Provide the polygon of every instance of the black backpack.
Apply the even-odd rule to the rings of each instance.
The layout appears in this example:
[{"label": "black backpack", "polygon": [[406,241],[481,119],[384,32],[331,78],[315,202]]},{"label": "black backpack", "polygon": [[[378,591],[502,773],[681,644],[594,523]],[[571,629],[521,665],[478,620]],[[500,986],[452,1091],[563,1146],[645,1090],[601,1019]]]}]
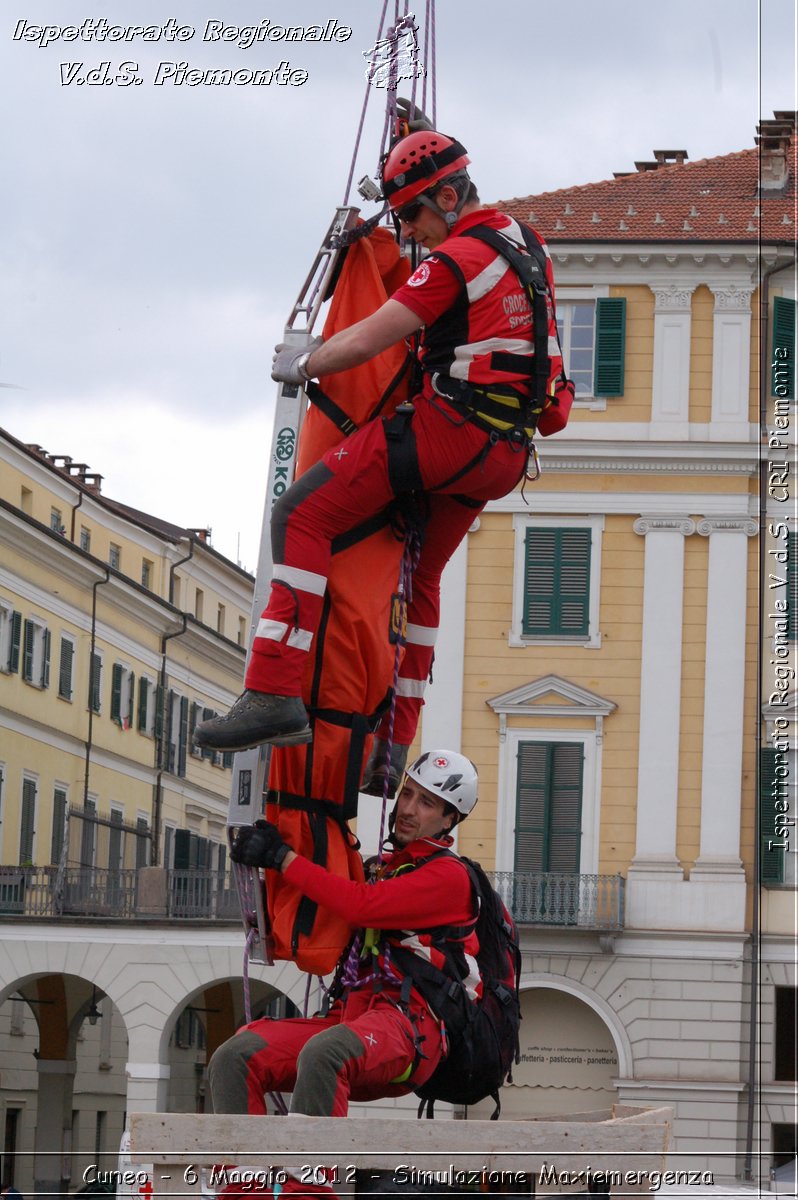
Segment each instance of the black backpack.
[{"label": "black backpack", "polygon": [[457,954],[457,943],[471,928],[443,927],[431,930],[433,946],[445,957],[446,967],[442,970],[404,947],[391,946],[391,961],[410,981],[444,1025],[449,1045],[448,1054],[425,1084],[414,1090],[421,1099],[418,1115],[433,1118],[436,1099],[460,1105],[471,1105],[491,1096],[497,1105],[490,1119],[497,1119],[500,1112],[499,1090],[511,1074],[512,1064],[519,1061],[520,1006],[518,984],[521,962],[516,925],[479,863],[444,850],[418,862],[417,867],[442,854],[458,857],[467,870],[480,904],[475,929],[479,944],[477,962],[482,983],[482,996],[475,1002],[470,999],[462,982],[466,969],[462,953]]}]

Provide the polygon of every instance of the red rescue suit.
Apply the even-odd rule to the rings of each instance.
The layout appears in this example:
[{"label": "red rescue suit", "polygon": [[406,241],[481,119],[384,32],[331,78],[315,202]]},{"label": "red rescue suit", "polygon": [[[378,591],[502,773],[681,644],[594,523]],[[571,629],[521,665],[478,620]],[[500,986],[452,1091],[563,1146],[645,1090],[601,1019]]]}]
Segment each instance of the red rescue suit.
[{"label": "red rescue suit", "polygon": [[[361,931],[361,955],[348,963],[342,998],[326,1017],[255,1021],[244,1027],[216,1051],[208,1066],[215,1112],[267,1113],[266,1092],[293,1092],[291,1111],[312,1115],[346,1116],[350,1098],[360,1101],[405,1094],[431,1077],[444,1051],[440,1024],[419,994],[412,989],[403,1002],[402,977],[390,969],[390,943],[403,945],[441,965],[442,960],[424,930],[442,926],[474,926],[476,913],[470,877],[456,856],[441,855],[410,870],[413,864],[452,843],[448,837],[418,840],[389,856],[375,884],[362,884],[336,878],[333,888],[329,871],[298,856],[283,873],[286,881]],[[460,943],[471,973],[470,985],[475,994],[479,987],[476,934],[471,930]]]},{"label": "red rescue suit", "polygon": [[[533,359],[532,313],[521,282],[506,260],[479,240],[458,235],[481,223],[516,240],[517,223],[497,210],[482,209],[457,221],[449,237],[392,296],[424,320],[420,357],[425,379],[408,428],[381,420],[372,421],[322,457],[275,504],[272,516],[273,587],[256,631],[245,686],[256,691],[284,695],[301,695],[303,667],[321,616],[333,540],[380,511],[402,492],[425,493],[427,508],[423,547],[414,573],[412,599],[408,609],[407,644],[399,678],[393,739],[408,746],[415,734],[439,625],[440,579],[443,568],[487,502],[508,494],[519,482],[526,468],[527,442],[506,437],[507,423],[472,420],[434,390],[435,374],[472,385],[504,389],[525,400],[531,393],[530,377],[525,364]],[[562,372],[553,313],[549,313],[550,386]],[[401,436],[404,457],[389,455],[389,441]],[[551,267],[547,256],[547,276],[553,291]]]}]

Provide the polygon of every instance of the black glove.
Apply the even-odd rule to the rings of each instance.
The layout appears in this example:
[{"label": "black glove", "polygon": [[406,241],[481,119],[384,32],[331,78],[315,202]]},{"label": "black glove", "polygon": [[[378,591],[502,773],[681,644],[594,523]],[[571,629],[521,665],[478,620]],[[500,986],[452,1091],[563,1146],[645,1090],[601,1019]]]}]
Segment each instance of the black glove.
[{"label": "black glove", "polygon": [[421,109],[413,104],[408,98],[397,97],[396,104],[397,116],[400,121],[406,123],[410,133],[421,131],[433,130],[433,124]]},{"label": "black glove", "polygon": [[276,826],[260,818],[253,826],[245,826],[239,829],[231,848],[231,858],[234,862],[247,866],[278,870],[291,848],[282,838]]}]

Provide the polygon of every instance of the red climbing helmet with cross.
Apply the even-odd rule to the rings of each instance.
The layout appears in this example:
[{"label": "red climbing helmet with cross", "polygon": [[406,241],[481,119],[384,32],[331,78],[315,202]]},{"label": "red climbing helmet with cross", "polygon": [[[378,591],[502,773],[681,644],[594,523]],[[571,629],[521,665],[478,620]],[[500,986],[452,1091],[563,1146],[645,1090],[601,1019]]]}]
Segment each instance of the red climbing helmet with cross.
[{"label": "red climbing helmet with cross", "polygon": [[383,194],[393,210],[397,209],[451,175],[464,169],[470,162],[465,148],[456,140],[434,130],[421,130],[410,134],[396,143],[388,153],[382,167]]}]

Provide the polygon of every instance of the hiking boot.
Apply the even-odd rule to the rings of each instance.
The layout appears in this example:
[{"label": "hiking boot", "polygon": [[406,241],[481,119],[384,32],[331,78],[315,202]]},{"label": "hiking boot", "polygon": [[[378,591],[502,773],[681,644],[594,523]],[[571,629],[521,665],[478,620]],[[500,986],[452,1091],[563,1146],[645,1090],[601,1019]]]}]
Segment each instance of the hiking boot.
[{"label": "hiking boot", "polygon": [[306,709],[300,697],[273,695],[246,689],[226,714],[203,721],[195,729],[194,742],[198,747],[224,751],[241,751],[267,742],[277,746],[299,745],[311,741],[312,736]]},{"label": "hiking boot", "polygon": [[389,760],[387,752],[388,742],[380,738],[375,738],[370,755],[365,767],[360,791],[368,795],[383,796],[385,789],[385,779],[387,773],[388,783],[387,798],[394,797],[403,776],[408,756],[409,746],[393,743]]}]

